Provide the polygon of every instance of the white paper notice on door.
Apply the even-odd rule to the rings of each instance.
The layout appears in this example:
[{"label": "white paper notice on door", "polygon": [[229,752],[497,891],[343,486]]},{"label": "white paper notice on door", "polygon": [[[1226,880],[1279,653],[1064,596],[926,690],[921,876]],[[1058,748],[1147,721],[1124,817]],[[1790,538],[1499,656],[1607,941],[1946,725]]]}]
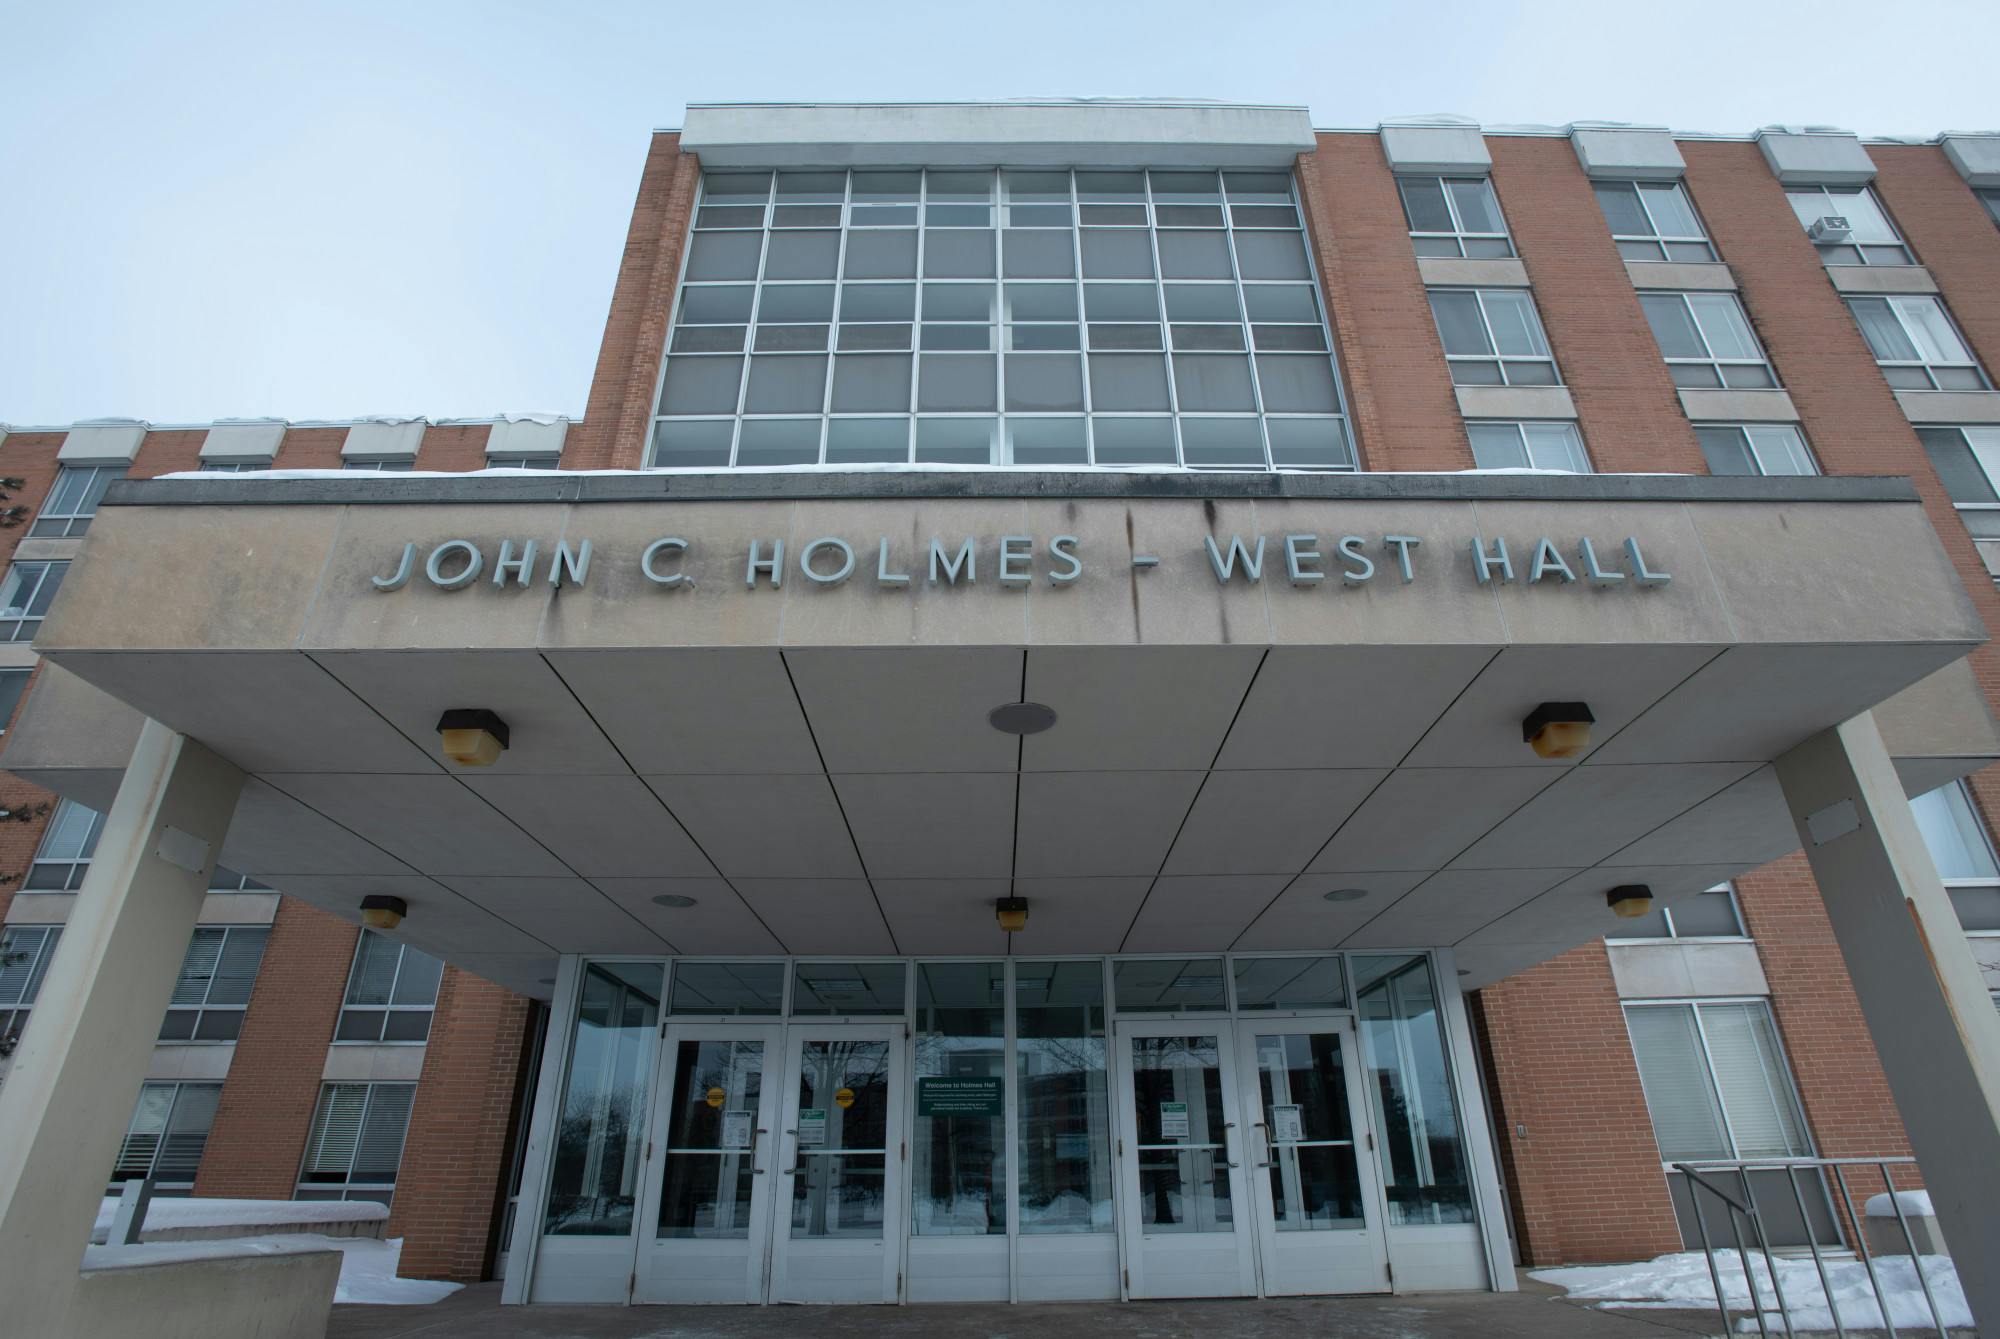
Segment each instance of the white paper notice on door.
[{"label": "white paper notice on door", "polygon": [[797,1143],[801,1147],[823,1147],[826,1141],[827,1113],[825,1109],[800,1109],[798,1115]]},{"label": "white paper notice on door", "polygon": [[751,1147],[752,1113],[748,1111],[726,1111],[722,1113],[720,1147],[726,1149],[743,1149]]},{"label": "white paper notice on door", "polygon": [[1297,1105],[1273,1105],[1271,1109],[1271,1142],[1276,1143],[1296,1143],[1303,1139],[1302,1129],[1301,1107]]},{"label": "white paper notice on door", "polygon": [[1161,1140],[1187,1139],[1190,1134],[1190,1126],[1188,1104],[1184,1102],[1160,1102],[1159,1107],[1159,1136]]}]

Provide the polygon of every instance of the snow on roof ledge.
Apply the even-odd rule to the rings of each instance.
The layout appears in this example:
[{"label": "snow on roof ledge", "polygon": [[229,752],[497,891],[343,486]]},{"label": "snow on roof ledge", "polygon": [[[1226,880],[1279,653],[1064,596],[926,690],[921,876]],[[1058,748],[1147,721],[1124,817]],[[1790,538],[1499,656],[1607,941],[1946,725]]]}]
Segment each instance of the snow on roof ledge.
[{"label": "snow on roof ledge", "polygon": [[699,155],[706,165],[743,167],[964,165],[969,166],[1283,166],[1315,146],[1309,115],[1303,107],[1252,106],[1183,100],[1111,100],[1107,99],[943,104],[699,104],[688,107],[681,134],[681,148]]}]

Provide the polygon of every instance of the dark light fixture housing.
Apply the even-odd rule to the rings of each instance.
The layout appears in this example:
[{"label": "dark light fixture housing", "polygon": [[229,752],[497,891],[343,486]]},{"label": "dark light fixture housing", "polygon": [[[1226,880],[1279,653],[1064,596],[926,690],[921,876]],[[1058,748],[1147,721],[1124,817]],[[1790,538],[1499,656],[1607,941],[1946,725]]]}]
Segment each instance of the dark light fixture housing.
[{"label": "dark light fixture housing", "polygon": [[1542,702],[1522,720],[1523,738],[1540,758],[1565,759],[1577,756],[1589,746],[1590,728],[1596,718],[1584,702]]},{"label": "dark light fixture housing", "polygon": [[1023,701],[999,705],[988,713],[989,724],[998,731],[1019,736],[1033,735],[1048,730],[1056,723],[1057,715],[1053,709],[1041,703]]},{"label": "dark light fixture housing", "polygon": [[1650,912],[1654,900],[1652,891],[1649,886],[1640,884],[1615,886],[1606,893],[1607,905],[1616,916],[1625,919],[1633,919],[1644,916]]},{"label": "dark light fixture housing", "polygon": [[1028,900],[1018,896],[1008,896],[996,899],[995,906],[996,917],[1001,928],[1008,934],[1017,933],[1026,927],[1028,916]]},{"label": "dark light fixture housing", "polygon": [[682,909],[697,905],[697,899],[689,896],[676,894],[660,894],[652,897],[651,901],[656,905],[666,908]]},{"label": "dark light fixture housing", "polygon": [[442,714],[437,726],[441,739],[441,749],[447,759],[461,767],[489,767],[510,745],[510,732],[505,722],[489,709],[449,709]]},{"label": "dark light fixture housing", "polygon": [[360,904],[361,919],[368,928],[384,931],[395,929],[407,915],[408,905],[404,899],[392,895],[373,894],[364,896]]},{"label": "dark light fixture housing", "polygon": [[1337,888],[1323,893],[1324,900],[1335,903],[1348,902],[1360,900],[1369,896],[1369,890],[1358,888]]}]

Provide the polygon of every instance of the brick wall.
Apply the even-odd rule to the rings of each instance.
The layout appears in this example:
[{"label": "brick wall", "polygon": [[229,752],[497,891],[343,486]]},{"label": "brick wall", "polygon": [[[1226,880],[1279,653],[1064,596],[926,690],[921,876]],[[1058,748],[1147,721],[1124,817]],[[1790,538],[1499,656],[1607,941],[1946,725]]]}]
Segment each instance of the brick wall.
[{"label": "brick wall", "polygon": [[503,1199],[517,1074],[529,1008],[527,1000],[468,973],[450,967],[445,971],[405,1148],[389,1233],[406,1237],[398,1272],[407,1277],[474,1280],[484,1277]]},{"label": "brick wall", "polygon": [[[57,456],[65,436],[62,432],[9,433],[0,443],[0,477],[19,478],[23,486],[1,490],[9,494],[0,507],[22,506],[27,509],[15,525],[0,529],[0,572],[11,558],[53,485],[58,470]],[[58,798],[51,792],[0,771],[0,805],[11,817],[0,821],[0,918],[4,918],[22,884]],[[0,738],[0,760],[4,760],[4,738]],[[11,719],[0,724],[11,728]]]},{"label": "brick wall", "polygon": [[649,417],[699,176],[697,158],[680,151],[678,134],[659,133],[652,139],[616,281],[584,420],[570,429],[562,466],[576,469],[641,468],[646,458]]},{"label": "brick wall", "polygon": [[1298,181],[1308,235],[1328,308],[1363,468],[1374,470],[1454,470],[1472,467],[1472,455],[1407,230],[1395,182],[1375,135],[1319,135],[1317,151],[1297,160]]},{"label": "brick wall", "polygon": [[1584,945],[1549,962],[1475,992],[1475,1022],[1480,1027],[1515,1236],[1524,1264],[1539,1266],[1643,1259],[1682,1248],[1659,1155],[1603,944]]}]

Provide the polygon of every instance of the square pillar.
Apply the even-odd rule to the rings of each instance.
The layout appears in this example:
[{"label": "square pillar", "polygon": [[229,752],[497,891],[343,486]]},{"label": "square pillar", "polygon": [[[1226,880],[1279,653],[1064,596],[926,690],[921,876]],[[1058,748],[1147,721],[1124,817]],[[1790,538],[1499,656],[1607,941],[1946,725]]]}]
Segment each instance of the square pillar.
[{"label": "square pillar", "polygon": [[35,1325],[16,1308],[59,1307],[75,1292],[85,1246],[153,1051],[157,1029],[169,1000],[245,777],[238,768],[184,736],[148,719],[129,763],[0,1099],[0,1290],[19,1333],[56,1333],[60,1327]]},{"label": "square pillar", "polygon": [[1951,1250],[1976,1323],[1983,1332],[2000,1334],[2000,1273],[1978,1264],[2000,1259],[2000,1188],[2000,1023],[1965,936],[1922,838],[1871,712],[1807,739],[1775,762],[1778,775],[1880,1060]]}]

